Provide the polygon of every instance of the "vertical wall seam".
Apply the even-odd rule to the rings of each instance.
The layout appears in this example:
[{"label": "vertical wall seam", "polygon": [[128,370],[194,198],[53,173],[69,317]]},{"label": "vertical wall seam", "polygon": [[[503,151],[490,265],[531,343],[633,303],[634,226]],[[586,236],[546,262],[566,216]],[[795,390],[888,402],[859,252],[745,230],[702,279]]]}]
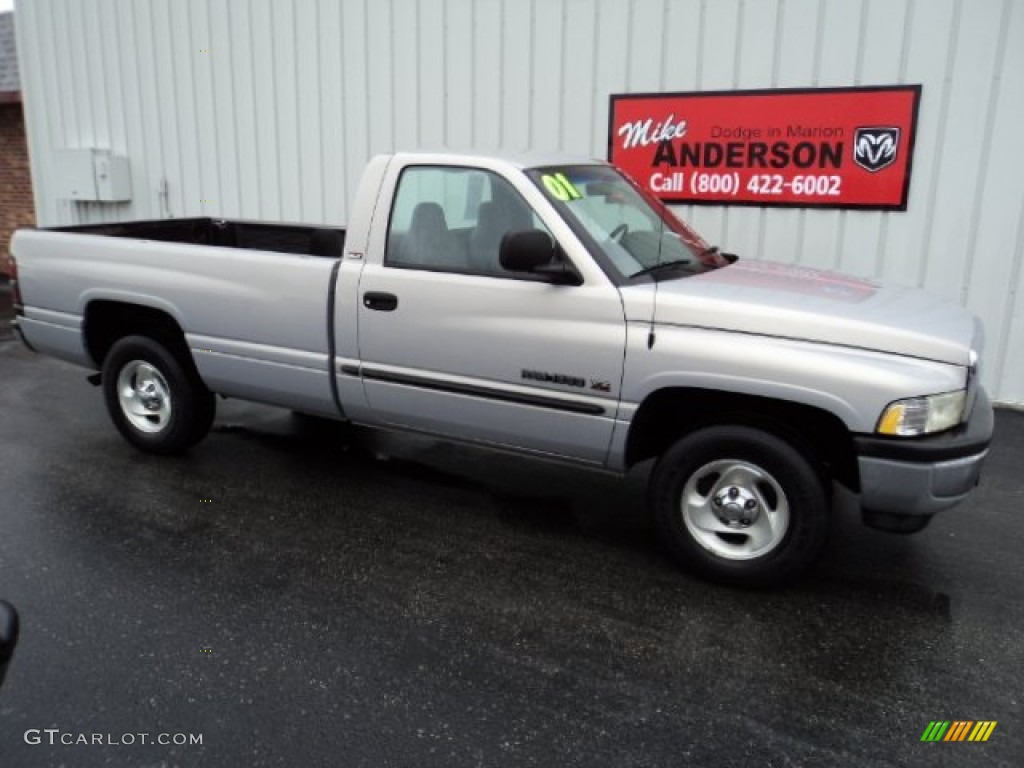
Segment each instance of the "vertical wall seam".
[{"label": "vertical wall seam", "polygon": [[[369,0],[362,0],[362,16],[363,26],[362,33],[364,62],[363,67],[364,95],[368,102],[370,98],[370,48],[368,40],[369,28]],[[372,124],[370,109],[364,104],[363,111],[365,118],[364,157],[370,155],[371,135]]]},{"label": "vertical wall seam", "polygon": [[469,147],[475,147],[477,98],[478,68],[476,64],[475,27],[475,2],[468,3],[469,38],[465,46],[468,50],[469,74],[469,86],[466,92],[466,97],[468,104],[466,126],[469,138]]},{"label": "vertical wall seam", "polygon": [[703,83],[703,68],[704,46],[706,27],[706,0],[701,0],[699,6],[696,56],[695,77],[696,90],[701,91]]},{"label": "vertical wall seam", "polygon": [[[57,94],[56,102],[61,133],[59,147],[68,147],[68,129],[73,115],[66,114],[64,100],[64,83],[62,83],[62,73],[59,58],[60,48],[57,41],[57,24],[53,22],[50,26],[50,40],[53,47],[54,55],[49,61],[49,68],[53,75],[53,80]],[[43,68],[41,53],[44,49],[41,45],[36,54],[40,59],[40,67]],[[54,0],[47,0],[50,5]]]},{"label": "vertical wall seam", "polygon": [[[278,190],[273,197],[276,203],[277,219],[282,218],[283,210],[283,197],[280,193],[280,189],[283,183],[282,172],[281,154],[279,146],[281,139],[281,112],[278,107],[277,70],[277,52],[273,6],[272,2],[268,4],[268,30],[270,42],[271,84],[271,106],[274,117],[274,135],[277,145],[274,152]],[[254,98],[258,95],[254,93]]]},{"label": "vertical wall seam", "polygon": [[261,145],[261,136],[257,90],[255,84],[256,73],[255,54],[256,43],[253,22],[253,9],[251,5],[246,5],[246,30],[248,37],[248,41],[250,65],[250,93],[251,97],[255,144],[254,150],[257,161],[255,163],[257,199],[256,200],[257,216],[262,219],[264,214],[261,162],[259,162]]},{"label": "vertical wall seam", "polygon": [[[224,208],[225,202],[225,193],[221,168],[222,161],[219,138],[218,109],[218,103],[214,60],[211,53],[207,58],[208,66],[207,68],[212,105],[211,121],[213,129],[214,160],[216,183],[215,199],[222,215],[227,215]],[[221,51],[218,45],[215,49],[212,37],[212,24],[210,4],[209,0],[203,0],[203,6],[205,10],[208,51]],[[227,39],[224,46],[230,45]],[[197,126],[199,116],[197,113]]]},{"label": "vertical wall seam", "polygon": [[505,26],[504,5],[497,3],[499,21],[498,28],[498,48],[497,52],[499,93],[501,96],[498,101],[497,147],[504,148],[504,123],[505,101],[503,97],[506,91],[503,86],[505,70],[504,58],[505,52],[505,43],[504,34]]},{"label": "vertical wall seam", "polygon": [[819,87],[820,81],[823,52],[823,42],[827,7],[823,4],[818,6],[815,23],[815,37],[812,58],[812,87]]},{"label": "vertical wall seam", "polygon": [[[815,36],[812,57],[812,87],[819,88],[823,53],[823,44],[826,7],[822,5],[816,10],[815,29]],[[806,233],[808,209],[800,209],[797,219],[796,260],[801,263],[805,262],[804,255],[804,249]]]},{"label": "vertical wall seam", "polygon": [[85,95],[86,109],[82,112],[88,114],[91,134],[90,141],[92,146],[96,144],[98,133],[96,115],[94,108],[92,96],[88,81],[89,70],[88,59],[88,46],[85,16],[85,10],[81,4],[74,5],[78,12],[78,24],[76,24],[76,36],[81,44],[84,57],[81,67],[72,67],[73,78],[76,73],[84,75],[86,82],[80,83],[75,92]]},{"label": "vertical wall seam", "polygon": [[[1003,379],[1005,373],[1006,361],[1009,351],[1009,341],[1013,334],[1013,324],[1015,319],[1019,322],[1024,322],[1024,316],[1016,316],[1015,309],[1017,302],[1022,294],[1017,294],[1017,288],[1021,279],[1022,263],[1024,259],[1024,198],[1018,216],[1016,227],[1014,257],[1011,266],[1011,275],[1008,283],[1009,289],[1004,304],[1004,310],[1001,314],[1004,319],[1000,332],[998,347],[998,352],[995,356],[996,373],[992,378],[996,392],[1002,391]],[[993,355],[989,353],[986,358],[992,361]],[[1023,399],[1024,395],[1017,395]]]},{"label": "vertical wall seam", "polygon": [[388,0],[386,8],[388,14],[386,19],[389,63],[388,69],[389,79],[389,98],[391,102],[388,109],[390,128],[390,145],[393,152],[397,148],[397,134],[396,111],[393,106],[396,96],[396,72],[395,61],[397,48],[395,38],[395,9],[394,0]]},{"label": "vertical wall seam", "polygon": [[[196,85],[196,67],[197,51],[194,47],[195,43],[192,21],[191,2],[187,0],[184,4],[186,39],[186,47],[188,51],[190,92],[190,99],[192,106],[192,113],[193,131],[196,143],[195,165],[200,186],[199,192],[205,197],[209,194],[209,190],[204,189],[206,183],[204,178],[202,156],[202,142],[200,128],[200,110]],[[205,203],[201,203],[200,210],[205,210]],[[216,194],[219,196],[219,189]]]},{"label": "vertical wall seam", "polygon": [[526,147],[531,149],[533,142],[533,124],[534,114],[533,107],[535,92],[535,84],[534,79],[536,75],[534,60],[536,14],[535,13],[535,0],[530,0],[529,4],[528,37],[528,55],[529,67],[528,74],[529,92],[527,102],[527,138]]},{"label": "vertical wall seam", "polygon": [[63,17],[63,30],[65,41],[65,46],[57,46],[55,39],[55,52],[62,51],[68,66],[70,93],[70,102],[72,119],[74,124],[74,137],[79,138],[82,134],[81,126],[82,120],[76,96],[79,90],[75,82],[75,69],[67,59],[71,56],[72,46],[69,19],[69,13]]},{"label": "vertical wall seam", "polygon": [[977,241],[982,209],[983,195],[987,180],[987,168],[990,156],[995,117],[999,93],[999,83],[1004,64],[1007,43],[1010,9],[1010,0],[1004,0],[1000,21],[996,49],[990,81],[990,90],[986,106],[980,157],[976,170],[973,200],[969,221],[966,254],[961,276],[960,303],[965,304],[968,296],[973,274]]},{"label": "vertical wall seam", "polygon": [[448,68],[449,64],[448,53],[449,32],[448,27],[448,0],[441,0],[441,22],[442,34],[441,57],[441,74],[442,92],[441,109],[442,127],[441,134],[443,147],[450,147],[448,127],[448,106],[449,78]]},{"label": "vertical wall seam", "polygon": [[[904,7],[903,24],[900,53],[900,58],[898,64],[897,83],[902,84],[906,82],[906,74],[908,63],[912,24],[914,0],[905,0]],[[888,245],[888,231],[892,213],[884,210],[881,215],[876,251],[874,275],[880,277],[885,273],[885,255]]]},{"label": "vertical wall seam", "polygon": [[[598,107],[598,97],[599,89],[597,73],[599,56],[598,57],[601,15],[601,5],[598,1],[594,7],[593,24],[593,33],[591,37],[591,88],[589,134],[589,145],[591,152],[595,152],[598,145],[596,127],[596,120]],[[604,157],[607,149],[603,149],[596,155]],[[604,103],[610,109],[610,101],[606,95]]]},{"label": "vertical wall seam", "polygon": [[[870,0],[861,0],[858,24],[856,50],[854,68],[854,86],[861,86],[863,79],[864,53],[868,15]],[[833,262],[836,268],[841,268],[846,250],[847,227],[850,212],[844,209],[839,212],[834,258]]]},{"label": "vertical wall seam", "polygon": [[952,87],[952,76],[957,56],[957,44],[962,5],[960,0],[954,0],[953,12],[950,22],[950,30],[947,39],[947,47],[946,68],[944,73],[934,156],[937,160],[926,200],[925,217],[920,253],[917,285],[923,286],[927,277],[928,257],[930,250],[936,203],[941,175],[941,159],[944,153],[947,118]]},{"label": "vertical wall seam", "polygon": [[561,15],[559,19],[558,40],[558,124],[555,128],[555,135],[557,139],[556,145],[560,150],[564,150],[565,146],[563,139],[564,135],[563,131],[565,127],[565,103],[568,95],[565,91],[565,29],[568,24],[568,4],[565,0],[561,0]]},{"label": "vertical wall seam", "polygon": [[[113,74],[108,67],[107,56],[107,47],[104,32],[104,25],[101,10],[101,5],[98,1],[93,7],[94,12],[93,17],[97,27],[97,37],[99,45],[99,62],[104,81],[104,111],[107,121],[107,142],[109,150],[114,151],[114,129],[113,117],[111,113],[111,94],[109,88],[110,80]],[[127,131],[123,121],[124,116],[122,108],[122,131],[125,136],[125,141],[127,146]],[[121,73],[118,69],[116,75],[120,81]]]},{"label": "vertical wall seam", "polygon": [[[141,68],[139,64],[138,38],[133,33],[132,42],[132,63],[135,75],[138,115],[139,140],[141,147],[140,165],[141,169],[141,175],[146,181],[146,187],[144,201],[147,213],[145,218],[152,218],[149,185],[150,178],[149,161],[149,153],[145,127],[139,82],[141,78]],[[122,45],[117,45],[116,50],[117,66],[121,76],[119,80],[123,114],[127,122],[127,114],[128,97],[124,84],[124,76],[125,68],[122,53]],[[133,4],[129,2],[127,16],[129,27],[134,28],[135,9]],[[116,23],[119,33],[121,14],[115,5],[115,15],[118,20]],[[133,202],[138,194],[138,190],[132,189]],[[126,131],[126,146],[127,144],[127,129]]]},{"label": "vertical wall seam", "polygon": [[306,199],[304,179],[301,102],[299,81],[300,63],[298,31],[299,23],[297,4],[291,3],[290,8],[292,31],[292,70],[295,76],[295,80],[293,84],[294,98],[294,117],[293,122],[295,130],[296,175],[298,184],[299,220],[306,221]]},{"label": "vertical wall seam", "polygon": [[423,121],[422,104],[422,86],[420,68],[419,64],[421,60],[420,39],[420,33],[421,5],[420,0],[415,0],[412,6],[414,15],[413,24],[415,31],[413,37],[414,50],[413,59],[416,63],[417,72],[415,94],[415,108],[416,114],[415,139],[417,147],[421,147],[423,143],[421,125]]},{"label": "vertical wall seam", "polygon": [[[469,8],[470,20],[469,61],[471,72],[471,80],[469,92],[470,104],[470,115],[475,115],[477,110],[478,96],[477,86],[481,68],[477,65],[477,25],[476,2],[471,2]],[[470,147],[475,147],[477,132],[475,118],[468,121],[469,129]]]},{"label": "vertical wall seam", "polygon": [[[740,87],[740,75],[743,59],[742,55],[743,49],[743,35],[746,7],[745,0],[738,0],[736,20],[734,28],[734,42],[731,83],[733,91]],[[722,215],[719,222],[719,235],[718,242],[726,246],[727,244],[732,207],[727,205],[722,207]]]},{"label": "vertical wall seam", "polygon": [[341,221],[347,220],[351,211],[349,193],[349,159],[348,132],[344,117],[346,104],[347,88],[345,83],[346,57],[347,49],[344,44],[345,22],[344,2],[338,5],[339,15],[338,39],[341,47],[339,57],[342,71],[338,79],[339,93],[339,105],[342,117],[342,123],[340,127],[340,136],[342,160],[342,167],[339,171],[342,181],[342,199],[343,211],[337,213]]},{"label": "vertical wall seam", "polygon": [[912,27],[914,15],[914,6],[915,0],[906,0],[904,18],[904,24],[899,65],[898,80],[899,83],[905,83],[909,59],[910,43],[912,35]]},{"label": "vertical wall seam", "polygon": [[[779,71],[781,64],[781,54],[783,38],[783,21],[785,10],[785,0],[777,0],[775,8],[775,20],[773,32],[773,45],[770,78],[770,87],[777,88],[779,79]],[[759,249],[763,250],[767,231],[768,211],[765,207],[759,210],[758,237],[757,241]]]},{"label": "vertical wall seam", "polygon": [[175,137],[178,147],[178,184],[180,208],[181,214],[184,215],[188,212],[185,195],[185,189],[184,158],[181,149],[181,137],[183,132],[181,126],[181,113],[177,91],[178,79],[176,73],[178,68],[173,65],[175,54],[175,38],[170,6],[165,6],[170,56],[172,63],[170,70],[171,88],[175,129]]},{"label": "vertical wall seam", "polygon": [[636,0],[627,0],[627,9],[624,50],[626,55],[625,78],[626,92],[632,92],[633,72],[632,42],[634,29],[634,18],[636,7]]},{"label": "vertical wall seam", "polygon": [[740,87],[740,73],[742,65],[742,51],[743,31],[745,16],[745,0],[739,0],[737,7],[737,15],[734,33],[734,47],[732,81],[732,89],[735,90]]},{"label": "vertical wall seam", "polygon": [[323,223],[327,217],[327,203],[325,173],[325,154],[323,108],[323,73],[325,69],[322,59],[323,52],[321,44],[321,14],[320,1],[316,0],[314,4],[314,38],[316,42],[316,51],[314,59],[316,64],[316,98],[318,153],[315,164],[319,171],[317,175],[319,183],[320,199],[320,215],[317,223]]},{"label": "vertical wall seam", "polygon": [[[159,81],[157,62],[156,46],[153,34],[153,9],[149,5],[147,16],[150,22],[149,29],[149,47],[151,68],[153,79],[153,87],[154,101],[156,105],[156,118],[158,157],[162,183],[166,187],[159,218],[164,218],[165,213],[164,206],[166,206],[166,216],[171,218],[170,192],[167,178],[166,157],[164,145],[164,134],[160,112]],[[140,105],[142,102],[141,77],[139,84]],[[136,40],[140,39],[137,31]],[[138,23],[138,13],[135,17]]]},{"label": "vertical wall seam", "polygon": [[559,92],[556,133],[557,139],[557,148],[565,149],[563,141],[565,125],[565,105],[567,95],[565,91],[567,64],[566,52],[567,0],[560,0],[561,8],[559,39]]},{"label": "vertical wall seam", "polygon": [[862,0],[860,10],[858,29],[858,39],[855,63],[854,81],[854,85],[858,86],[862,84],[863,80],[863,72],[866,34],[871,0]]},{"label": "vertical wall seam", "polygon": [[[239,144],[238,115],[238,88],[235,73],[235,47],[232,43],[228,68],[228,81],[231,92],[231,102],[232,146],[235,168],[235,192],[237,203],[237,209],[233,214],[243,218],[244,204],[243,202],[241,164]],[[231,11],[231,3],[227,3],[225,7],[227,32],[228,39],[235,41],[235,30],[234,16]],[[248,43],[251,48],[251,36]]]},{"label": "vertical wall seam", "polygon": [[665,91],[666,52],[669,42],[669,4],[668,0],[663,0],[661,8],[661,29],[659,59],[659,71],[658,86],[660,91]]},{"label": "vertical wall seam", "polygon": [[[23,110],[26,129],[26,142],[29,149],[30,175],[35,169],[40,172],[33,175],[32,193],[37,225],[43,225],[40,219],[49,217],[49,195],[44,199],[44,189],[50,191],[49,174],[43,172],[45,166],[50,165],[48,147],[40,146],[36,135],[44,136],[52,147],[54,126],[46,106],[45,70],[39,53],[42,49],[37,7],[29,6],[33,9],[27,12],[23,9],[20,16],[15,19],[15,30],[18,49],[18,57],[26,82],[38,84],[38,88],[29,87]],[[54,221],[58,218],[58,208],[52,208]],[[36,124],[44,126],[37,135],[35,128]],[[28,64],[30,54],[35,62],[34,66]],[[30,36],[36,45],[26,44]]]},{"label": "vertical wall seam", "polygon": [[783,38],[783,20],[785,13],[785,6],[786,0],[778,0],[776,7],[775,23],[774,30],[774,43],[770,76],[771,86],[774,88],[778,87],[779,77],[779,72],[781,65],[781,54]]},{"label": "vertical wall seam", "polygon": [[[47,61],[53,66],[48,67],[52,73],[57,97],[56,102],[56,109],[60,132],[60,146],[67,146],[67,127],[62,100],[63,96],[61,85],[60,67],[55,56]],[[41,55],[43,49],[38,17],[35,12],[39,9],[39,5],[33,5],[34,30],[38,46],[32,50],[39,63],[37,71],[43,72],[45,69]],[[50,37],[55,55],[57,50],[56,29],[56,24],[50,24]],[[53,0],[47,0],[48,5]],[[44,109],[44,113],[49,111]]]},{"label": "vertical wall seam", "polygon": [[[695,68],[694,75],[695,91],[701,91],[703,82],[703,67],[704,45],[706,26],[706,0],[701,0],[698,8],[697,31],[697,44],[695,52]],[[687,219],[692,221],[694,217],[696,206],[691,204],[685,208],[685,215]]]}]

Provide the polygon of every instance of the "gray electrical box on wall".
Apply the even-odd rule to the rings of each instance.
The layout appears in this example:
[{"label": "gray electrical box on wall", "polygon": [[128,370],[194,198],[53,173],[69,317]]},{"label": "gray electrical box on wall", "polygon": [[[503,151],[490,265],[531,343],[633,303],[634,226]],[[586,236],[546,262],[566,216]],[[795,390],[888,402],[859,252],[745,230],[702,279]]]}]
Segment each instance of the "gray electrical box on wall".
[{"label": "gray electrical box on wall", "polygon": [[54,156],[55,185],[58,198],[82,201],[105,202],[123,202],[131,200],[131,186],[128,157],[113,155],[108,149],[59,149]]}]

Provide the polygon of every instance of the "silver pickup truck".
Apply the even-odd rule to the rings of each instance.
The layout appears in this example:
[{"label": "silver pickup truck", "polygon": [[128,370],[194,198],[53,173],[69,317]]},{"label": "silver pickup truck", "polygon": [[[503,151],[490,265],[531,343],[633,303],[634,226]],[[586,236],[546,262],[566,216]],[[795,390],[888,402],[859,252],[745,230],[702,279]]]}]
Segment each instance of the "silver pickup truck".
[{"label": "silver pickup truck", "polygon": [[215,395],[246,399],[360,424],[402,429],[621,472],[653,458],[649,500],[657,527],[678,562],[706,576],[741,585],[777,584],[810,564],[826,542],[837,484],[858,494],[866,524],[900,533],[921,530],[936,512],[960,502],[976,484],[993,428],[992,409],[977,379],[982,330],[970,313],[916,290],[888,287],[844,275],[723,254],[615,168],[601,162],[560,157],[514,159],[440,154],[397,154],[373,158],[363,176],[348,230],[204,218],[162,220],[18,231],[12,241],[18,333],[30,348],[92,369],[117,430],[144,452],[183,452],[206,435],[215,417]]}]

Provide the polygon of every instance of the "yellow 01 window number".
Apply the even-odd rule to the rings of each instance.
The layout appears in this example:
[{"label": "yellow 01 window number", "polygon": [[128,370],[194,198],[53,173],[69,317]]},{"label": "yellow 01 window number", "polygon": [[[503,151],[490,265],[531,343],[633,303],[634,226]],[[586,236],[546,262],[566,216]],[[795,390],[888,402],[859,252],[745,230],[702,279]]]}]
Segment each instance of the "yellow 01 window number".
[{"label": "yellow 01 window number", "polygon": [[582,195],[563,173],[560,172],[555,174],[546,174],[542,176],[542,180],[546,188],[552,196],[561,201],[566,202],[581,199]]}]

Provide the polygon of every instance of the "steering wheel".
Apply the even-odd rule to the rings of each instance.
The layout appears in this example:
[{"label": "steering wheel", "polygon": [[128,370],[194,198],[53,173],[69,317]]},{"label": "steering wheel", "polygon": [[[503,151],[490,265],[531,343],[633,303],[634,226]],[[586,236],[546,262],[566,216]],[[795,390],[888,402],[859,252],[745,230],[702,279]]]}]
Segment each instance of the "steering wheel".
[{"label": "steering wheel", "polygon": [[629,223],[623,222],[612,230],[609,236],[610,239],[617,242],[621,242],[622,238],[629,232]]}]

